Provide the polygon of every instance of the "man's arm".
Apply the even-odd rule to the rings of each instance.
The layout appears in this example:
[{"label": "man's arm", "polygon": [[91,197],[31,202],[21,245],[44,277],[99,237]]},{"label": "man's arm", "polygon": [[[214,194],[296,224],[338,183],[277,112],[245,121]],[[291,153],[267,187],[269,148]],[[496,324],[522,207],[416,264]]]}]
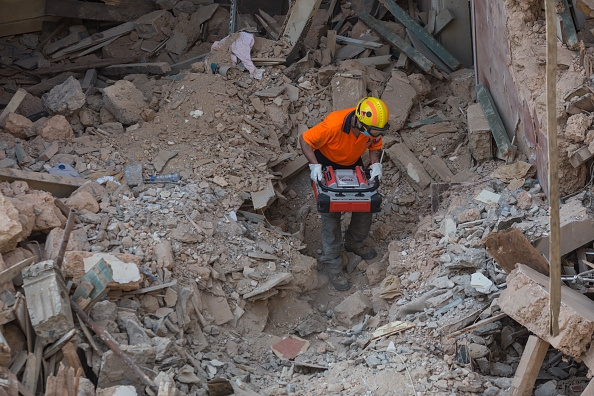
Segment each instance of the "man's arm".
[{"label": "man's arm", "polygon": [[305,141],[302,135],[300,135],[299,140],[303,153],[311,164],[317,164],[318,162],[316,157],[314,151],[313,147],[308,143]]},{"label": "man's arm", "polygon": [[378,164],[380,160],[381,149],[377,149],[375,150],[371,150],[369,151],[370,159],[370,163],[372,164],[377,162]]}]

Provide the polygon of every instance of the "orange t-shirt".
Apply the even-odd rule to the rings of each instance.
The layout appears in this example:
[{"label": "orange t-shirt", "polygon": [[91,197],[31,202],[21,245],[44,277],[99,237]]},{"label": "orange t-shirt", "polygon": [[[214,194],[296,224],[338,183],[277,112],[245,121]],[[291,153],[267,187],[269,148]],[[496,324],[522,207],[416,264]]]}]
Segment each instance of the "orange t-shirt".
[{"label": "orange t-shirt", "polygon": [[318,149],[325,157],[334,162],[341,165],[348,166],[353,165],[367,149],[372,150],[380,149],[382,146],[382,140],[381,136],[375,139],[367,137],[361,133],[356,138],[350,130],[351,119],[354,115],[355,107],[348,109],[332,112],[320,123],[312,128],[303,133],[303,139],[315,149]]}]

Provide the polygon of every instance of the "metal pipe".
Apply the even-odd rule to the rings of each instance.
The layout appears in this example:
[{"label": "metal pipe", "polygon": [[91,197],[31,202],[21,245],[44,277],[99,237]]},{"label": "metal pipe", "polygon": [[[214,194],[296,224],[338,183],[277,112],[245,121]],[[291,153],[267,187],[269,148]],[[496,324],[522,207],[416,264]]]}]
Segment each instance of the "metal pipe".
[{"label": "metal pipe", "polygon": [[75,221],[76,214],[76,210],[70,209],[62,241],[55,263],[58,268],[61,268],[69,238]]},{"label": "metal pipe", "polygon": [[156,394],[158,393],[158,387],[150,379],[119,347],[115,341],[106,333],[99,328],[89,317],[82,308],[81,308],[70,298],[70,303],[72,308],[81,320],[96,333],[99,337],[116,355],[120,357],[125,364],[139,377],[143,384],[147,386]]}]

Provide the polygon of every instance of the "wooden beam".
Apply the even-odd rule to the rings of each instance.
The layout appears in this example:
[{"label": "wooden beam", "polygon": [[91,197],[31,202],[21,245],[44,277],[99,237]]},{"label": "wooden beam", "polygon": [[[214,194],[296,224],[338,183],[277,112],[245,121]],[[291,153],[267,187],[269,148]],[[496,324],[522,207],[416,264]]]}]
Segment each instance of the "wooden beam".
[{"label": "wooden beam", "polygon": [[256,18],[264,28],[270,37],[270,38],[274,40],[278,40],[279,36],[278,32],[273,29],[260,15],[256,14],[253,14]]},{"label": "wooden beam", "polygon": [[76,43],[60,50],[51,55],[52,59],[62,58],[65,55],[81,51],[87,48],[93,47],[101,43],[111,40],[112,38],[121,36],[134,30],[134,24],[131,22],[127,22],[106,30],[99,33],[83,39]]},{"label": "wooden beam", "polygon": [[32,72],[37,75],[54,74],[71,71],[85,71],[89,69],[97,68],[101,68],[113,65],[130,63],[134,63],[138,61],[139,57],[130,57],[128,58],[112,58],[102,59],[92,62],[81,64],[76,64],[74,63],[37,69]]},{"label": "wooden beam", "polygon": [[549,272],[549,267],[546,261],[537,250],[533,247],[522,233],[517,228],[510,228],[503,231],[490,233],[484,240],[487,252],[491,255],[506,273],[511,273],[514,269],[517,263],[524,264],[541,273],[548,276]]},{"label": "wooden beam", "polygon": [[23,375],[23,383],[26,389],[30,391],[32,394],[36,394],[38,382],[42,361],[43,344],[40,336],[36,338],[35,348],[33,353],[29,353],[24,374]]},{"label": "wooden beam", "polygon": [[427,46],[417,37],[409,30],[407,28],[407,36],[409,37],[414,48],[424,55],[432,62],[442,71],[448,74],[450,74],[452,71],[438,56],[434,54],[428,46]]},{"label": "wooden beam", "polygon": [[477,98],[480,103],[488,122],[500,154],[506,162],[512,161],[517,150],[511,143],[494,101],[487,87],[482,83],[476,87]]},{"label": "wooden beam", "polygon": [[519,364],[512,382],[509,394],[511,396],[528,396],[532,395],[533,388],[539,372],[549,347],[549,343],[540,339],[540,338],[531,334],[525,347]]},{"label": "wooden beam", "polygon": [[359,47],[367,48],[371,49],[380,48],[384,45],[382,43],[366,40],[357,39],[344,36],[340,35],[339,35],[337,36],[336,37],[336,41],[340,43],[347,44]]},{"label": "wooden beam", "polygon": [[54,175],[47,173],[32,172],[15,169],[5,168],[0,168],[0,181],[6,181],[10,182],[18,180],[26,181],[30,188],[49,192],[56,197],[61,198],[69,197],[72,192],[73,192],[89,180],[81,178]]},{"label": "wooden beam", "polygon": [[594,269],[594,264],[588,261],[586,257],[586,255],[585,248],[582,246],[576,250],[576,256],[577,254],[579,273],[581,273],[591,269]]},{"label": "wooden beam", "polygon": [[435,70],[435,65],[426,57],[390,30],[379,21],[372,17],[367,13],[363,13],[358,16],[360,20],[381,36],[388,41],[388,43],[397,49],[402,53],[404,53],[423,71],[428,74],[434,74]]},{"label": "wooden beam", "polygon": [[8,104],[4,109],[0,115],[0,125],[2,125],[4,121],[8,116],[11,113],[15,112],[18,108],[28,92],[23,89],[19,88],[15,94],[12,97]]},{"label": "wooden beam", "polygon": [[594,158],[594,153],[591,153],[588,147],[586,146],[579,148],[575,151],[569,156],[569,160],[571,164],[575,169],[592,158]]},{"label": "wooden beam", "polygon": [[7,341],[1,331],[0,332],[0,366],[7,367],[8,367],[11,359],[11,349]]},{"label": "wooden beam", "polygon": [[300,50],[306,37],[315,15],[320,7],[321,0],[294,0],[292,3],[286,16],[280,33],[280,37],[286,37],[288,43],[294,47],[287,57],[287,63],[291,63],[298,59]]},{"label": "wooden beam", "polygon": [[488,324],[495,322],[507,317],[507,313],[500,313],[492,317],[482,320],[462,329],[449,334],[448,337],[452,338],[468,333]]},{"label": "wooden beam", "polygon": [[46,0],[45,11],[46,15],[79,19],[85,19],[101,21],[120,22],[125,22],[137,19],[137,18],[154,10],[154,8],[138,5],[133,6],[125,5],[108,5],[101,3],[95,3],[71,0]]},{"label": "wooden beam", "polygon": [[437,40],[415,21],[414,21],[412,17],[401,8],[392,0],[379,0],[396,18],[399,21],[435,53],[452,70],[456,70],[462,67],[462,64],[440,44]]},{"label": "wooden beam", "polygon": [[444,28],[453,20],[455,19],[451,13],[448,9],[444,9],[438,14],[437,14],[435,22],[435,28],[433,34],[435,36],[439,35]]},{"label": "wooden beam", "polygon": [[66,72],[50,78],[39,83],[35,85],[31,86],[25,88],[26,91],[33,95],[39,95],[45,92],[50,90],[57,85],[61,84],[65,81],[71,76],[78,78],[79,76],[78,74],[70,72]]},{"label": "wooden beam", "polygon": [[35,262],[37,258],[35,257],[31,257],[24,260],[0,272],[0,286],[8,282],[12,281],[17,275],[21,274],[22,269],[27,267]]},{"label": "wooden beam", "polygon": [[558,15],[562,22],[563,36],[567,45],[568,45],[569,49],[575,50],[578,45],[578,40],[576,30],[569,5],[567,0],[561,0],[563,4],[563,11],[558,13]]}]

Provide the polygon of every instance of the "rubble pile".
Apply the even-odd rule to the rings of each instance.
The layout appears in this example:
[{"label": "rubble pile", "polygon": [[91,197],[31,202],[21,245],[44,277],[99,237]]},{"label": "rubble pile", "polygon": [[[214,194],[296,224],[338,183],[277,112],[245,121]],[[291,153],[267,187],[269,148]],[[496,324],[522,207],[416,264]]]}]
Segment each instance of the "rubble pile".
[{"label": "rubble pile", "polygon": [[[560,340],[545,338],[543,322],[529,306],[514,304],[518,293],[529,291],[537,305],[549,298],[541,277],[548,279],[548,202],[532,159],[519,152],[510,160],[499,150],[488,105],[471,69],[464,69],[443,47],[441,63],[424,58],[431,49],[397,43],[427,35],[421,14],[412,7],[412,23],[388,0],[384,10],[367,9],[359,2],[341,2],[335,9],[312,9],[304,31],[281,33],[284,16],[238,14],[238,29],[228,32],[232,14],[220,4],[159,0],[145,16],[104,29],[89,23],[59,26],[50,40],[34,33],[9,37],[12,83],[4,84],[0,96],[7,105],[0,118],[0,368],[8,395],[23,387],[32,394],[130,395],[441,394],[507,395],[527,344],[529,331],[551,344],[535,394],[544,395],[584,387],[590,363],[591,323],[587,309],[567,309],[567,323],[579,323],[579,330],[566,332]],[[382,211],[375,216],[369,243],[381,254],[369,263],[350,252],[342,257],[354,287],[346,292],[336,292],[316,269],[321,249],[321,232],[305,156],[300,153],[299,135],[322,121],[330,111],[351,107],[368,94],[383,99],[390,109],[390,130],[383,138]],[[589,98],[583,72],[565,47],[568,68],[559,78],[563,106],[563,193],[561,224],[570,236],[561,247],[568,284],[581,299],[591,291],[582,277],[592,242],[591,187],[581,191],[586,179],[591,120],[581,101]],[[542,41],[540,8],[516,6],[512,0],[509,8],[534,19],[532,33],[512,49]],[[525,70],[526,87],[537,108],[544,107],[543,72]],[[524,29],[510,13],[509,31]],[[289,10],[287,18],[305,10]],[[536,67],[536,56],[528,64]]]}]

